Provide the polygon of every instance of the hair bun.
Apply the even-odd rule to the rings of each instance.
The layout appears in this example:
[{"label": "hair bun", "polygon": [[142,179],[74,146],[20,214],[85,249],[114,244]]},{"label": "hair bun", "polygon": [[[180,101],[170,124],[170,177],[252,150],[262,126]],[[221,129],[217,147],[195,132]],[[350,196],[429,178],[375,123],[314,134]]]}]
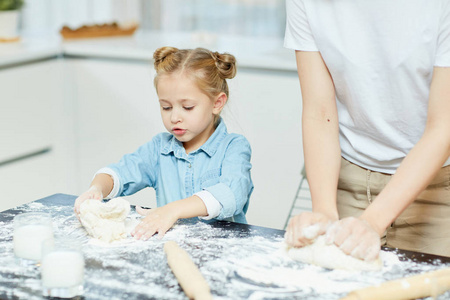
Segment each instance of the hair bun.
[{"label": "hair bun", "polygon": [[216,67],[217,67],[221,78],[226,79],[230,79],[236,76],[236,59],[233,55],[226,53],[221,54],[217,52],[212,52],[213,59],[215,60]]},{"label": "hair bun", "polygon": [[166,46],[167,47],[162,47],[157,49],[154,53],[153,55],[154,61],[154,66],[157,71],[160,68],[161,64],[165,62],[171,55],[179,51],[179,49],[178,48]]}]

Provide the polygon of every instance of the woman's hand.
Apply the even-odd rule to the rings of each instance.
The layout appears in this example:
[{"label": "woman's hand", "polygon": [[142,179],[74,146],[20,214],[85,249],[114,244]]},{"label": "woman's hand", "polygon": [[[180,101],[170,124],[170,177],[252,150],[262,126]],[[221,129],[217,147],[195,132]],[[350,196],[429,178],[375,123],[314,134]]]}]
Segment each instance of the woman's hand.
[{"label": "woman's hand", "polygon": [[379,256],[380,250],[380,235],[371,227],[369,223],[362,219],[352,217],[348,217],[334,223],[328,230],[326,234],[327,238],[327,243],[331,244],[332,243],[336,244],[342,251],[356,258],[368,261],[373,261]]},{"label": "woman's hand", "polygon": [[329,217],[324,214],[320,213],[304,212],[292,218],[290,221],[285,234],[285,240],[288,245],[295,247],[302,247],[311,244],[316,237],[325,233],[329,224],[333,221]]},{"label": "woman's hand", "polygon": [[92,199],[101,200],[103,199],[103,195],[101,190],[102,189],[98,187],[93,185],[85,192],[80,195],[75,201],[74,207],[74,211],[77,217],[80,213],[80,207],[83,202],[88,199]]},{"label": "woman's hand", "polygon": [[162,238],[165,234],[173,225],[179,218],[176,210],[173,205],[168,204],[164,206],[152,209],[144,209],[138,206],[137,205],[136,210],[140,215],[146,216],[135,228],[130,234],[137,239],[147,240],[157,232],[158,232],[158,237]]}]

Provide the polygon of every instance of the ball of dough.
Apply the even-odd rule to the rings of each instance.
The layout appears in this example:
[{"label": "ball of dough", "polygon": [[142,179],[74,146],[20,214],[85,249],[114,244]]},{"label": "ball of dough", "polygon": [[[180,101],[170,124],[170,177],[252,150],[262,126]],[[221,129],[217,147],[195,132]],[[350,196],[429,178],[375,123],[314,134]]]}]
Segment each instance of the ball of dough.
[{"label": "ball of dough", "polygon": [[130,211],[130,205],[128,201],[122,198],[114,198],[107,202],[99,201],[101,200],[89,199],[84,201],[80,206],[80,221],[90,236],[109,243],[116,240],[126,238],[127,234],[126,235],[125,221]]}]

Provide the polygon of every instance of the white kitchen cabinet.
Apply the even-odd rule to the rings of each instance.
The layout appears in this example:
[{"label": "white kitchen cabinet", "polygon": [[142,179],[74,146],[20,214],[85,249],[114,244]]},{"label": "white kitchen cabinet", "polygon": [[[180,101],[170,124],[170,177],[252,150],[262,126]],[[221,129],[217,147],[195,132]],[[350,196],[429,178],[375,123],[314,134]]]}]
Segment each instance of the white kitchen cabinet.
[{"label": "white kitchen cabinet", "polygon": [[[0,211],[58,192],[70,192],[71,178],[69,174],[70,154],[67,150],[70,133],[67,127],[71,122],[67,115],[71,113],[67,109],[63,92],[64,79],[61,61],[56,59],[52,59],[0,69],[1,94],[0,103],[0,184],[1,188],[0,205]],[[18,160],[13,160],[45,149],[50,150],[42,154]]]},{"label": "white kitchen cabinet", "polygon": [[[289,71],[275,71],[241,68],[234,79],[230,80],[230,99],[222,115],[226,121],[229,131],[244,134],[252,145],[252,176],[255,187],[247,215],[249,223],[274,228],[282,228],[295,195],[300,176],[303,158],[301,143],[301,99],[297,73]],[[67,92],[76,98],[76,144],[78,156],[77,161],[79,179],[78,193],[87,189],[95,171],[109,163],[118,161],[123,154],[131,152],[160,132],[165,130],[161,121],[157,96],[153,84],[154,69],[151,62],[123,60],[75,59],[66,59],[67,74],[73,89]],[[147,189],[128,198],[130,202],[153,207],[157,204],[153,190]]]}]

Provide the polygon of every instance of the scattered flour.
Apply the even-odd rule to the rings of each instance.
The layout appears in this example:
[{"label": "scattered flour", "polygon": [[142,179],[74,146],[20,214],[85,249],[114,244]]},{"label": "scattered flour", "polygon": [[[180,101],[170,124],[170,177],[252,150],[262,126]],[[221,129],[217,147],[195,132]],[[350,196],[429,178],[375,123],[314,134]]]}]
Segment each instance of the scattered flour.
[{"label": "scattered flour", "polygon": [[[85,299],[176,299],[187,299],[167,264],[163,249],[164,242],[171,240],[175,241],[187,251],[204,276],[210,286],[214,299],[318,299],[322,300],[338,299],[353,290],[420,273],[443,268],[447,265],[437,260],[430,263],[420,263],[408,259],[400,261],[401,256],[393,252],[381,252],[384,267],[379,271],[361,272],[341,270],[332,270],[295,261],[288,257],[283,246],[283,237],[279,234],[268,234],[255,227],[231,231],[200,222],[181,220],[161,239],[155,236],[146,241],[136,240],[129,236],[122,240],[100,246],[97,240],[89,238],[73,213],[73,206],[43,206],[38,210],[52,214],[56,234],[84,240],[83,251],[87,267],[85,271]],[[41,291],[38,269],[23,276],[23,271],[15,262],[12,244],[12,222],[7,221],[0,228],[0,251],[5,254],[0,257],[0,295],[15,295],[25,299],[41,299]],[[130,222],[138,222],[140,217],[133,209],[125,221]],[[437,299],[449,299],[450,291]],[[24,211],[38,209],[24,206]]]}]

